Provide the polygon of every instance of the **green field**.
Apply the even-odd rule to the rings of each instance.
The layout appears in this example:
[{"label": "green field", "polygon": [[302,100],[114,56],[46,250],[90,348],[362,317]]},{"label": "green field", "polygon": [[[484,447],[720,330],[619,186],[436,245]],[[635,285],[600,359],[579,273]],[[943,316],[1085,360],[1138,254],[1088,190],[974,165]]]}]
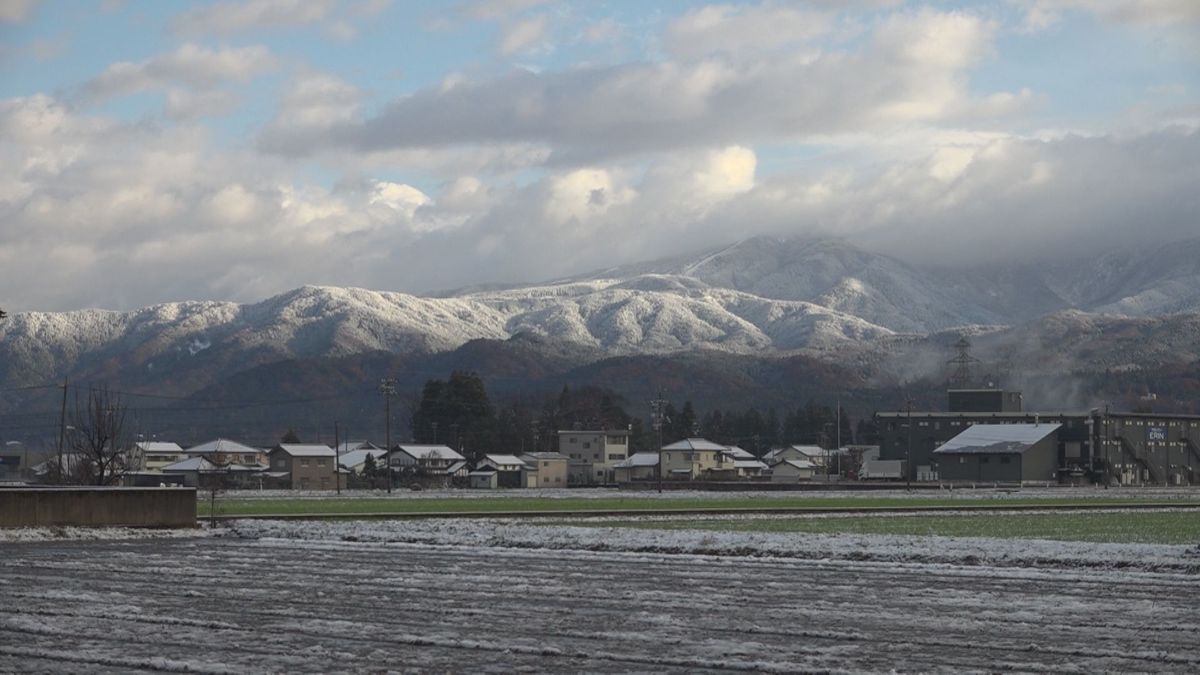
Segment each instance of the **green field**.
[{"label": "green field", "polygon": [[[1061,506],[1077,504],[1122,506],[1133,503],[1144,504],[1177,505],[1183,500],[1107,497],[1100,498],[1026,497],[996,498],[910,497],[881,497],[866,495],[850,497],[787,497],[753,498],[696,497],[668,498],[621,496],[593,498],[581,497],[469,497],[347,499],[334,497],[315,499],[250,499],[222,496],[216,501],[216,514],[220,516],[329,514],[345,515],[364,514],[481,513],[546,511],[557,512],[610,512],[616,510],[643,510],[700,509],[731,510],[757,508],[841,508],[847,509],[905,507],[1030,506]],[[208,500],[202,494],[197,504],[200,517],[210,515]]]},{"label": "green field", "polygon": [[[894,516],[856,516],[720,519],[589,521],[587,526],[719,531],[830,534],[838,533],[857,534],[932,535],[952,537],[1022,538],[1073,541],[1127,543],[1200,544],[1200,514],[1193,511],[1140,512],[991,513],[987,514]],[[584,524],[558,520],[555,524]]]}]

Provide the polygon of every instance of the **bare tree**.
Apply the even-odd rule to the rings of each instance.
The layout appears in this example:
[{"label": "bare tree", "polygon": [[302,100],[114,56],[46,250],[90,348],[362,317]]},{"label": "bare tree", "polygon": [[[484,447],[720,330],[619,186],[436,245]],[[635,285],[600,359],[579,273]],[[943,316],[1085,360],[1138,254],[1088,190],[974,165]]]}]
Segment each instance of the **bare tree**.
[{"label": "bare tree", "polygon": [[92,485],[113,485],[123,477],[127,469],[127,441],[124,427],[126,410],[119,395],[104,387],[90,389],[85,402],[76,394],[68,445],[76,460],[67,477],[68,482]]}]

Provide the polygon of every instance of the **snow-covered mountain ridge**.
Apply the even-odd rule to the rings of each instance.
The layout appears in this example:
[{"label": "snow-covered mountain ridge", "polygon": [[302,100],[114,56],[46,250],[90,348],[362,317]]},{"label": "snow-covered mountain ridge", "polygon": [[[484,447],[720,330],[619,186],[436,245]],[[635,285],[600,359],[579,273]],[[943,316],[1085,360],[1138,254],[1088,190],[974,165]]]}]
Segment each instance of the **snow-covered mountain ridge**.
[{"label": "snow-covered mountain ridge", "polygon": [[832,358],[875,351],[893,352],[897,339],[974,325],[1014,325],[1056,316],[1051,323],[1102,337],[1120,317],[1136,319],[1200,310],[1200,240],[1139,252],[1122,251],[1081,261],[958,270],[921,268],[834,240],[755,238],[699,255],[611,269],[553,283],[459,292],[438,298],[351,288],[304,286],[257,303],[205,302],[169,303],[127,312],[92,310],[59,313],[19,312],[0,324],[0,383],[15,386],[53,381],[68,373],[100,377],[136,369],[187,380],[179,387],[188,391],[245,368],[286,359],[349,355],[373,351],[403,353],[442,352],[479,338],[503,340],[519,334],[543,335],[608,356],[707,349],[752,354],[801,351]]}]

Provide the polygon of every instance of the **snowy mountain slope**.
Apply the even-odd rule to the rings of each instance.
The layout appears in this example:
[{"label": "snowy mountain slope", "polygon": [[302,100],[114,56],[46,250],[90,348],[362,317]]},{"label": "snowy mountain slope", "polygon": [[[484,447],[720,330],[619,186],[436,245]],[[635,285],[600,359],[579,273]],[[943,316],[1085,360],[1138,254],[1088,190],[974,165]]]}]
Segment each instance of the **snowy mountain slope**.
[{"label": "snowy mountain slope", "polygon": [[155,371],[161,378],[188,373],[198,387],[238,369],[282,359],[336,356],[375,351],[402,353],[446,351],[478,338],[505,339],[519,333],[542,335],[614,354],[655,353],[704,348],[746,353],[767,350],[834,349],[839,343],[889,334],[888,330],[852,316],[807,303],[772,301],[737,292],[671,285],[665,290],[640,290],[638,280],[587,282],[489,292],[451,298],[422,298],[405,294],[325,287],[305,287],[253,304],[195,302],[167,304],[130,312],[21,313],[0,328],[0,382],[49,382],[67,373],[102,377],[130,370]]}]

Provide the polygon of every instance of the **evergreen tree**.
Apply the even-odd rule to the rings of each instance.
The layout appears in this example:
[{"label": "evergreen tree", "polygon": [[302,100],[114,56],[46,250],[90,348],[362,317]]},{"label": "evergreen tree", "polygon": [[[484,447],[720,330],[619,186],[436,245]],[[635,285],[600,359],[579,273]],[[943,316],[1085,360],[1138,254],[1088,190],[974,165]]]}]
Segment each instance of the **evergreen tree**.
[{"label": "evergreen tree", "polygon": [[298,444],[302,443],[301,439],[293,429],[289,428],[280,440],[280,444]]}]

